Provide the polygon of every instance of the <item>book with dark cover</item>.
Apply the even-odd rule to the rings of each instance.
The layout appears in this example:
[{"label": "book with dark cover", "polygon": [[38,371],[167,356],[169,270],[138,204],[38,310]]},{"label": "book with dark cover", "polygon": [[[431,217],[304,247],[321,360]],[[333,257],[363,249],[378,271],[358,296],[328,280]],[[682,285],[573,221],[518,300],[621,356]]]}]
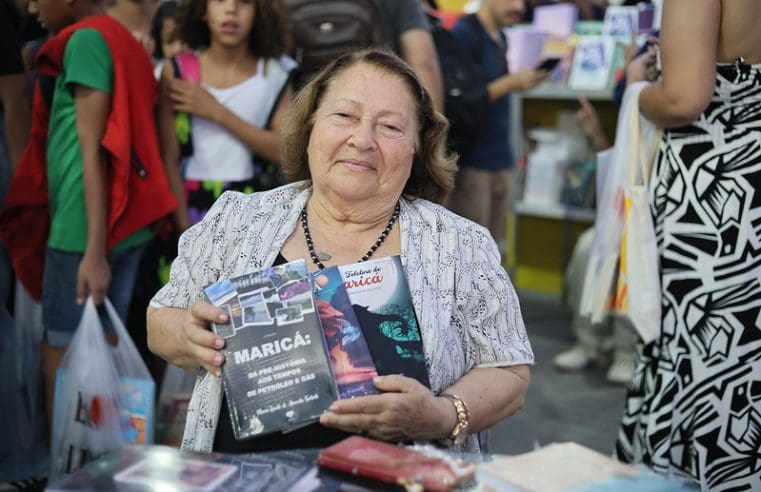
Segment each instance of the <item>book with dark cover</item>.
[{"label": "book with dark cover", "polygon": [[378,393],[372,381],[378,374],[362,330],[356,317],[338,268],[334,266],[312,274],[315,301],[320,318],[334,376],[340,399]]},{"label": "book with dark cover", "polygon": [[355,314],[359,322],[377,370],[380,375],[401,374],[416,379],[424,385],[430,387],[420,331],[401,259],[398,255],[338,267]]},{"label": "book with dark cover", "polygon": [[227,280],[222,280],[205,288],[207,296],[213,304],[224,307],[232,314],[227,324],[213,323],[213,330],[225,338],[223,374],[223,382],[235,438],[240,440],[302,425],[317,419],[338,396],[327,356],[319,318],[315,308],[310,281],[304,261],[300,260]]}]

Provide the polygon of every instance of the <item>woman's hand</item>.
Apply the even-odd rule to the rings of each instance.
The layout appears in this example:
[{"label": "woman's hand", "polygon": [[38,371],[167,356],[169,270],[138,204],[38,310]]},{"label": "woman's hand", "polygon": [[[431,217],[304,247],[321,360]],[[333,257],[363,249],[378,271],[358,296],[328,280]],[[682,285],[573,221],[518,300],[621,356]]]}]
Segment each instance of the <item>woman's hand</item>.
[{"label": "woman's hand", "polygon": [[450,401],[446,399],[437,397],[427,388],[414,379],[398,375],[376,376],[373,384],[384,393],[339,400],[333,403],[327,412],[320,417],[321,424],[348,432],[371,435],[376,438],[388,441],[405,441],[415,439],[433,440],[447,437],[456,424],[456,414]]},{"label": "woman's hand", "polygon": [[200,366],[216,376],[221,376],[221,366],[224,361],[224,356],[219,350],[224,347],[224,339],[208,329],[209,323],[214,322],[224,323],[228,321],[228,314],[222,309],[206,302],[198,301],[185,311],[177,330],[172,330],[175,335],[173,360],[169,360],[172,364],[188,369]]},{"label": "woman's hand", "polygon": [[173,79],[168,82],[168,87],[171,100],[173,105],[173,109],[178,112],[186,112],[213,121],[219,121],[224,108],[200,83],[179,79]]},{"label": "woman's hand", "polygon": [[627,85],[640,81],[653,81],[657,76],[656,60],[657,56],[657,48],[652,45],[648,47],[647,51],[633,59],[628,65],[626,69]]}]

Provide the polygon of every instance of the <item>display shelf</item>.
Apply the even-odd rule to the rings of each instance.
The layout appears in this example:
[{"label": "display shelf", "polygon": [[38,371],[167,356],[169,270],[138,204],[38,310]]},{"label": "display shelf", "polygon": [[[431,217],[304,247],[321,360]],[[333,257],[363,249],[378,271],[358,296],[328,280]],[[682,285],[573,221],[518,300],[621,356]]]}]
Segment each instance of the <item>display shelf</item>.
[{"label": "display shelf", "polygon": [[591,209],[565,206],[561,204],[538,204],[519,201],[513,204],[514,212],[519,215],[527,215],[549,219],[564,220],[568,220],[576,222],[594,222],[595,218],[595,210]]},{"label": "display shelf", "polygon": [[524,99],[556,99],[560,100],[571,99],[575,99],[579,97],[584,97],[593,101],[612,101],[612,88],[607,90],[597,91],[576,90],[569,88],[564,84],[541,84],[533,89],[520,93],[514,93]]},{"label": "display shelf", "polygon": [[[565,296],[564,273],[579,235],[594,223],[595,211],[590,209],[524,202],[519,199],[513,203],[508,243],[512,245],[509,268],[515,284],[522,294],[544,296],[562,300]],[[511,122],[509,137],[516,163],[524,162],[529,149],[526,133],[530,128],[544,128],[556,126],[559,112],[574,112],[579,109],[578,97],[584,97],[591,101],[597,111],[608,138],[613,141],[617,110],[613,102],[612,89],[603,91],[578,91],[569,88],[565,85],[545,83],[531,90],[512,93],[510,97]]]}]

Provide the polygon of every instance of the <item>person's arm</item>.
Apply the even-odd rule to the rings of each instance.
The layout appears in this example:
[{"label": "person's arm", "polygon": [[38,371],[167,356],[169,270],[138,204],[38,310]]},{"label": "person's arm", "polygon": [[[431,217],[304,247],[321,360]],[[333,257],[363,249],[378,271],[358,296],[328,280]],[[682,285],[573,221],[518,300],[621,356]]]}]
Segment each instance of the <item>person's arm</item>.
[{"label": "person's arm", "polygon": [[11,169],[15,169],[21,157],[29,137],[31,121],[31,102],[28,77],[23,73],[0,76],[0,104],[3,108],[4,116],[4,128],[7,147],[10,159]]},{"label": "person's arm", "polygon": [[175,132],[175,115],[169,91],[169,84],[174,78],[172,62],[166,62],[163,67],[161,79],[159,85],[159,101],[157,111],[157,128],[162,160],[171,189],[180,204],[173,214],[174,223],[178,231],[182,232],[190,226],[183,180],[180,171],[180,148]]},{"label": "person's arm", "polygon": [[721,0],[669,0],[664,2],[660,43],[662,78],[642,90],[639,100],[641,113],[657,125],[665,128],[683,126],[697,119],[710,102],[715,84],[715,68],[721,18]]},{"label": "person's arm", "polygon": [[[349,432],[367,433],[376,438],[391,441],[422,440],[441,440],[449,437],[457,422],[456,412],[453,404],[449,399],[435,395],[416,380],[402,376],[390,375],[377,377],[374,381],[376,387],[385,393],[335,401],[319,420],[323,424]],[[523,406],[530,378],[529,368],[525,364],[510,367],[476,368],[470,371],[443,392],[457,395],[466,403],[470,415],[468,432],[473,433],[488,429],[501,420],[517,412]]]},{"label": "person's arm", "polygon": [[283,119],[290,107],[292,96],[292,90],[290,86],[285,90],[277,106],[273,121],[271,130],[256,127],[248,123],[215,99],[209,92],[198,83],[179,79],[175,79],[169,82],[169,91],[174,111],[184,111],[215,122],[223,127],[249,147],[253,152],[268,160],[279,162],[281,158],[280,131]]},{"label": "person's arm", "polygon": [[610,143],[602,129],[598,114],[594,108],[586,97],[580,96],[578,100],[580,104],[580,108],[576,114],[576,119],[584,133],[589,139],[595,151],[602,151],[610,147]]},{"label": "person's arm", "polygon": [[494,80],[488,84],[487,88],[490,100],[495,101],[501,98],[509,92],[528,90],[538,85],[548,77],[550,72],[531,69],[526,69],[514,73],[505,75]]},{"label": "person's arm", "polygon": [[210,321],[224,322],[227,318],[226,312],[222,309],[201,301],[204,297],[202,287],[217,282],[219,273],[223,269],[222,262],[236,255],[230,231],[239,231],[248,221],[248,215],[241,215],[240,201],[236,194],[225,192],[214,203],[204,218],[182,234],[178,244],[178,255],[172,263],[169,280],[154,296],[147,311],[147,341],[150,350],[170,363],[186,369],[201,367],[218,376],[223,357],[219,350],[224,344],[222,338],[208,330]]},{"label": "person's arm", "polygon": [[435,46],[431,33],[424,29],[411,29],[402,33],[399,37],[399,45],[404,59],[410,64],[421,81],[422,85],[426,88],[431,96],[435,108],[440,112],[444,110],[444,88]]},{"label": "person's arm", "polygon": [[74,95],[77,133],[80,147],[83,169],[83,180],[87,227],[87,239],[86,248],[78,269],[76,298],[79,304],[83,304],[87,296],[91,296],[96,305],[100,305],[106,295],[111,278],[110,268],[106,258],[106,241],[108,205],[108,177],[106,153],[101,144],[105,131],[110,108],[110,94],[102,91],[78,84],[71,84]]}]

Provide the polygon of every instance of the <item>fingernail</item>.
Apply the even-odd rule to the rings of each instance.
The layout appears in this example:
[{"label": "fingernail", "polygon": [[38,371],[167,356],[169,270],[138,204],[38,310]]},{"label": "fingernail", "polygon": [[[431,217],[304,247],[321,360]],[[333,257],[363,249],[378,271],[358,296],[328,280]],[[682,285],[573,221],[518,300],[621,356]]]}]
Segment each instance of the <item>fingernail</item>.
[{"label": "fingernail", "polygon": [[340,410],[340,405],[337,403],[339,402],[335,402],[331,404],[328,410],[331,411],[336,411]]},{"label": "fingernail", "polygon": [[218,370],[214,373],[217,378],[220,378],[222,374],[221,370]]},{"label": "fingernail", "polygon": [[224,341],[222,338],[218,338],[217,340],[216,338],[214,345],[216,348],[220,349],[224,347]]},{"label": "fingernail", "polygon": [[382,383],[384,378],[381,376],[377,376],[373,378],[373,382],[374,384],[378,384]]},{"label": "fingernail", "polygon": [[213,362],[214,362],[215,365],[221,365],[221,364],[223,361],[223,357],[221,354],[217,354],[214,358]]},{"label": "fingernail", "polygon": [[226,313],[220,313],[218,317],[219,320],[223,322],[227,321],[228,317]]}]

